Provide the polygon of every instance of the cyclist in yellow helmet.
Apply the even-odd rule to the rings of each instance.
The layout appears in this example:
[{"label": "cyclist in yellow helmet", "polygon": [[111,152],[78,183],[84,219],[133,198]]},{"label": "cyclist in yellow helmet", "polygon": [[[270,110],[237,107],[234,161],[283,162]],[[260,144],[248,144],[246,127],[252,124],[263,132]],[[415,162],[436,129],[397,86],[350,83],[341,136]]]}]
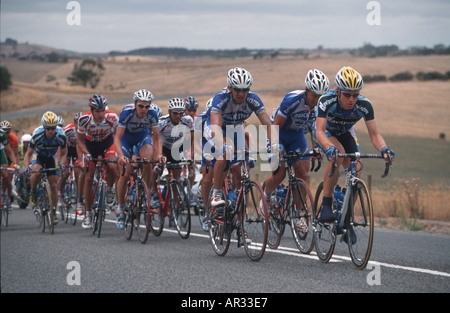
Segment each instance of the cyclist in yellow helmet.
[{"label": "cyclist in yellow helmet", "polygon": [[[328,92],[320,98],[317,105],[315,129],[313,131],[314,140],[324,151],[329,161],[324,174],[323,202],[320,220],[323,222],[332,222],[336,219],[331,209],[333,189],[338,180],[339,174],[338,168],[332,177],[327,176],[331,170],[331,166],[335,159],[337,153],[350,153],[359,152],[359,145],[355,133],[354,126],[360,119],[364,118],[372,144],[385,157],[386,161],[393,162],[394,151],[387,146],[383,138],[378,132],[375,121],[372,103],[367,99],[360,95],[360,92],[363,87],[363,80],[361,75],[351,67],[345,66],[338,71],[335,77],[335,81],[336,89]],[[349,160],[338,158],[338,165],[349,166]]]}]

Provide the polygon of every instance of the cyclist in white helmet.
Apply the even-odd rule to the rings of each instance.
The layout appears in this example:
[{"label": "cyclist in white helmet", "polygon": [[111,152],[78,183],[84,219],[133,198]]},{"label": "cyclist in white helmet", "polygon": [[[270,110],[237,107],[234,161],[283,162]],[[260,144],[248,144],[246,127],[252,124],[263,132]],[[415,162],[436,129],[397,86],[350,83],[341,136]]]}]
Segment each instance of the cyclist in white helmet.
[{"label": "cyclist in white helmet", "polygon": [[[267,127],[268,138],[271,138],[271,129],[270,119],[261,100],[258,95],[249,90],[253,82],[253,76],[246,70],[239,67],[229,69],[227,78],[228,86],[223,89],[216,94],[213,99],[210,113],[205,126],[205,134],[209,133],[209,136],[214,139],[215,144],[214,151],[209,151],[215,153],[216,157],[215,163],[211,162],[210,167],[214,167],[214,190],[211,205],[214,207],[225,204],[225,200],[221,190],[226,173],[224,170],[228,161],[230,165],[244,158],[244,155],[240,153],[245,147],[245,137],[244,133],[243,122],[250,117],[252,113],[256,114],[261,124]],[[236,173],[238,184],[240,184],[240,170]],[[226,155],[234,155],[231,160],[227,160]],[[238,151],[237,156],[233,151]]]},{"label": "cyclist in white helmet", "polygon": [[[115,146],[119,162],[119,168],[126,164],[132,157],[135,153],[134,147],[139,157],[150,160],[154,154],[160,157],[161,153],[158,123],[158,113],[155,109],[151,107],[154,97],[152,93],[144,88],[135,92],[133,97],[134,103],[126,105],[121,111],[114,141]],[[118,229],[123,229],[125,216],[124,213],[126,186],[131,172],[131,166],[127,165],[125,174],[120,176],[117,182],[117,197],[119,205],[116,210],[117,222]],[[143,169],[143,177],[149,189],[151,182],[151,164],[144,164]],[[150,136],[150,127],[152,131]]]},{"label": "cyclist in white helmet", "polygon": [[[312,131],[312,126],[315,119],[315,108],[319,98],[329,90],[330,84],[326,75],[318,69],[309,70],[305,78],[305,90],[296,90],[289,93],[285,96],[280,105],[275,111],[273,125],[277,125],[279,130],[279,139],[280,147],[285,153],[294,152],[307,153],[309,150],[305,134]],[[282,161],[278,168],[274,171],[273,175],[266,180],[265,189],[266,199],[270,207],[270,196],[272,192],[284,179],[286,175],[285,165]],[[296,159],[294,165],[296,176],[308,183],[308,172],[310,164],[310,157],[304,157]],[[314,148],[315,145],[311,134],[311,143]]]}]

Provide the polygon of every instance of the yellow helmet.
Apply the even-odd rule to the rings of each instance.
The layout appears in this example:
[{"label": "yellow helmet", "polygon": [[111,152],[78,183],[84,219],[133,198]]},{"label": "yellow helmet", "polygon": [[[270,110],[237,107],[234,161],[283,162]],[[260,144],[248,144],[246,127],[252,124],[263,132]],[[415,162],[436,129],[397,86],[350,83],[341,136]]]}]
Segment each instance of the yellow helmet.
[{"label": "yellow helmet", "polygon": [[340,69],[336,75],[335,80],[335,84],[337,88],[341,90],[352,91],[360,91],[363,87],[363,81],[362,77],[357,71],[350,67],[346,66],[344,66],[344,67]]},{"label": "yellow helmet", "polygon": [[56,127],[57,125],[57,115],[54,113],[50,111],[47,111],[42,117],[41,122],[44,127]]}]

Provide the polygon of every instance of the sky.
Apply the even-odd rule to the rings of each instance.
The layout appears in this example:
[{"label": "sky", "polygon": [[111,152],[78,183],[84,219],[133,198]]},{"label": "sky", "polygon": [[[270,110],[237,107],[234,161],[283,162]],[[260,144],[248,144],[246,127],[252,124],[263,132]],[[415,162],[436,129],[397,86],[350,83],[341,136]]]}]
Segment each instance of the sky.
[{"label": "sky", "polygon": [[129,51],[134,49],[150,47],[179,47],[191,49],[314,49],[320,46],[324,48],[357,48],[368,42],[375,46],[395,44],[402,49],[420,46],[432,47],[437,44],[450,45],[450,0],[380,0],[376,1],[364,0],[180,0],[128,0],[124,1],[92,0],[1,0],[1,42],[10,37],[21,43],[39,44],[79,52],[106,53],[110,51]]}]

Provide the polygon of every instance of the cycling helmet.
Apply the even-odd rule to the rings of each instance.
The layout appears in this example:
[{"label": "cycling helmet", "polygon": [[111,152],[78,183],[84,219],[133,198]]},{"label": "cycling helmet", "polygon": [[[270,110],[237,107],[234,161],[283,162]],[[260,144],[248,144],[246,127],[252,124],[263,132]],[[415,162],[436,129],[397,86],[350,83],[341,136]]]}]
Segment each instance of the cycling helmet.
[{"label": "cycling helmet", "polygon": [[12,123],[7,120],[4,120],[0,122],[0,128],[3,130],[11,130],[12,126]]},{"label": "cycling helmet", "polygon": [[57,116],[57,118],[56,122],[57,126],[62,127],[64,126],[64,120],[62,116]]},{"label": "cycling helmet", "polygon": [[44,127],[56,127],[57,125],[57,118],[56,114],[50,111],[46,111],[42,117],[41,122]]},{"label": "cycling helmet", "polygon": [[344,67],[340,69],[336,75],[335,79],[335,83],[336,87],[340,90],[351,91],[360,91],[363,87],[363,81],[362,77],[357,71],[350,67],[346,66],[344,66]]},{"label": "cycling helmet", "polygon": [[107,105],[107,99],[99,94],[94,94],[89,100],[89,106],[94,109],[101,109],[106,107]]},{"label": "cycling helmet", "polygon": [[189,96],[185,98],[184,101],[186,108],[186,109],[190,110],[195,109],[193,110],[197,110],[199,104],[196,98],[192,96]]},{"label": "cycling helmet", "polygon": [[183,100],[179,98],[173,98],[169,101],[168,105],[168,109],[171,111],[185,111],[185,104]]},{"label": "cycling helmet", "polygon": [[322,95],[328,92],[330,85],[329,81],[326,75],[322,72],[319,70],[315,69],[313,70],[309,70],[309,71],[306,76],[305,81],[306,87],[313,92],[318,95]]},{"label": "cycling helmet", "polygon": [[21,138],[21,143],[23,146],[24,142],[30,142],[32,137],[30,134],[24,134]]},{"label": "cycling helmet", "polygon": [[239,88],[244,89],[248,88],[252,85],[253,79],[251,73],[246,70],[242,68],[237,67],[232,69],[228,70],[228,75],[227,79],[228,85],[234,88]]},{"label": "cycling helmet", "polygon": [[150,110],[151,109],[157,112],[158,119],[159,117],[160,119],[163,114],[162,109],[158,106],[155,104],[151,104],[150,106]]},{"label": "cycling helmet", "polygon": [[78,123],[78,120],[81,115],[82,115],[82,112],[78,112],[74,114],[73,119],[75,123]]},{"label": "cycling helmet", "polygon": [[141,89],[141,90],[136,91],[133,96],[133,100],[136,101],[140,100],[141,101],[145,101],[152,102],[154,99],[154,97],[151,92],[145,89]]}]

